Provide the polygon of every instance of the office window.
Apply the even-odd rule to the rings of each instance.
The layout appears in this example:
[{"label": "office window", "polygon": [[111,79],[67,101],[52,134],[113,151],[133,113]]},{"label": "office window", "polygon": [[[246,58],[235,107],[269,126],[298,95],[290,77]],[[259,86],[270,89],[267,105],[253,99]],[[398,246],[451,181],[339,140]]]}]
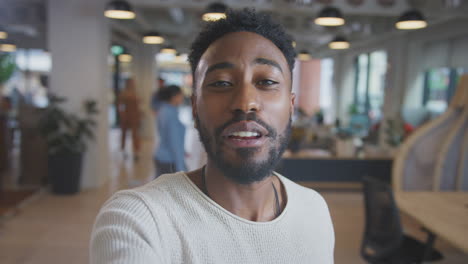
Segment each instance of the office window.
[{"label": "office window", "polygon": [[334,94],[332,89],[333,85],[333,72],[334,62],[332,58],[321,59],[320,65],[321,63],[320,80],[320,97],[319,101],[320,107],[323,111],[324,115],[325,123],[330,123],[334,122],[335,118],[335,114],[333,110],[334,106],[333,98]]},{"label": "office window", "polygon": [[369,78],[369,54],[362,54],[357,57],[356,68],[356,78],[355,93],[354,102],[357,107],[359,112],[363,113],[366,112],[367,93],[367,89]]},{"label": "office window", "polygon": [[430,111],[436,113],[441,113],[445,111],[452,97],[455,92],[460,76],[466,72],[468,72],[466,69],[460,68],[453,68],[443,67],[441,68],[434,68],[430,69],[425,72],[425,76],[423,98],[423,105]]},{"label": "office window", "polygon": [[15,52],[16,56],[16,63],[19,69],[23,71],[30,71],[35,72],[46,73],[50,72],[52,65],[51,57],[50,53],[44,50],[36,49],[19,49]]},{"label": "office window", "polygon": [[354,103],[359,113],[366,114],[369,116],[372,121],[380,121],[382,114],[382,110],[384,99],[385,78],[387,67],[387,55],[385,51],[376,51],[371,53],[365,53],[360,55],[356,58],[355,71],[355,84]]}]

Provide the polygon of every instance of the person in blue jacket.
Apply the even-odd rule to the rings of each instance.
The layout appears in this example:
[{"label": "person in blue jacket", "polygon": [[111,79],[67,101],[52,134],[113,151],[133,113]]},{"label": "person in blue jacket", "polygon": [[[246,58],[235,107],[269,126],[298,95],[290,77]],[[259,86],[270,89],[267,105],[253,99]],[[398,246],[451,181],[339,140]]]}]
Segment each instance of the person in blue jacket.
[{"label": "person in blue jacket", "polygon": [[160,98],[163,102],[160,107],[157,120],[157,127],[159,134],[159,145],[154,155],[156,171],[156,177],[157,177],[163,174],[186,170],[185,159],[184,141],[185,135],[185,127],[179,118],[179,112],[178,107],[184,102],[184,96],[180,87],[175,85],[164,87],[160,94]]}]

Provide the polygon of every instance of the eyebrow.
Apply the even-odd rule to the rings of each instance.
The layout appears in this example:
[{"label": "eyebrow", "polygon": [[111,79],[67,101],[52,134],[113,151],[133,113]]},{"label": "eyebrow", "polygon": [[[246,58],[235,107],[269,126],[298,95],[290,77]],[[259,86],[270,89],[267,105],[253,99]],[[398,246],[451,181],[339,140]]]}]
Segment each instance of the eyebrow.
[{"label": "eyebrow", "polygon": [[[209,66],[205,74],[205,75],[215,70],[224,69],[231,69],[235,67],[236,66],[232,63],[228,62],[222,62]],[[280,65],[276,62],[275,61],[263,58],[256,58],[253,62],[253,64],[269,65],[279,69],[282,73],[283,71]]]},{"label": "eyebrow", "polygon": [[253,63],[256,64],[269,65],[274,67],[278,69],[279,69],[282,73],[283,71],[279,64],[276,62],[275,61],[263,58],[256,58]]},{"label": "eyebrow", "polygon": [[234,68],[235,65],[233,63],[227,62],[223,62],[219,63],[209,66],[205,74],[205,75],[215,70],[221,69],[225,69]]}]

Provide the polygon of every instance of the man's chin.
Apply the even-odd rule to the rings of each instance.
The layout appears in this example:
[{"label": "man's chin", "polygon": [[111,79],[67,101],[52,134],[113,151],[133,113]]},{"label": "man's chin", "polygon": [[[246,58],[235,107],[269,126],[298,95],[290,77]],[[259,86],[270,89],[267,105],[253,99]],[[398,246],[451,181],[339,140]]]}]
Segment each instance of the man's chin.
[{"label": "man's chin", "polygon": [[226,177],[237,183],[242,184],[248,184],[261,181],[271,175],[271,174],[275,167],[271,160],[267,159],[261,160],[257,160],[252,157],[246,159],[245,156],[237,156],[237,158],[232,158],[226,159],[229,158],[220,154],[215,161],[216,164]]},{"label": "man's chin", "polygon": [[251,164],[244,164],[238,167],[231,166],[227,167],[223,167],[221,170],[225,176],[235,183],[242,184],[250,184],[261,181],[271,175],[272,170],[264,167],[258,167],[259,164],[249,163]]},{"label": "man's chin", "polygon": [[263,151],[262,147],[251,147],[247,148],[235,148],[225,149],[219,154],[224,157],[225,160],[229,160],[231,163],[235,163],[241,165],[246,162],[252,162],[259,163],[264,162],[268,159],[268,155],[269,155],[268,151]]}]

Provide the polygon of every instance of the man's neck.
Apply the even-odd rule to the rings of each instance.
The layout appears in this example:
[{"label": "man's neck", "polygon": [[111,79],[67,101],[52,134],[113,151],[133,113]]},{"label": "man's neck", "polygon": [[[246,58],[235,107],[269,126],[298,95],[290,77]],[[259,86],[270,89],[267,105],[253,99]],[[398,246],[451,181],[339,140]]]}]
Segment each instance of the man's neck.
[{"label": "man's neck", "polygon": [[[206,191],[210,198],[227,210],[238,216],[251,221],[264,222],[273,220],[277,215],[278,209],[281,211],[285,202],[282,194],[284,193],[282,185],[278,178],[272,175],[261,181],[249,184],[239,184],[226,177],[218,168],[208,163],[205,169],[205,180],[203,184],[203,170],[193,172],[189,176],[200,189]],[[275,195],[275,187],[278,195],[279,209],[277,206]]]}]

